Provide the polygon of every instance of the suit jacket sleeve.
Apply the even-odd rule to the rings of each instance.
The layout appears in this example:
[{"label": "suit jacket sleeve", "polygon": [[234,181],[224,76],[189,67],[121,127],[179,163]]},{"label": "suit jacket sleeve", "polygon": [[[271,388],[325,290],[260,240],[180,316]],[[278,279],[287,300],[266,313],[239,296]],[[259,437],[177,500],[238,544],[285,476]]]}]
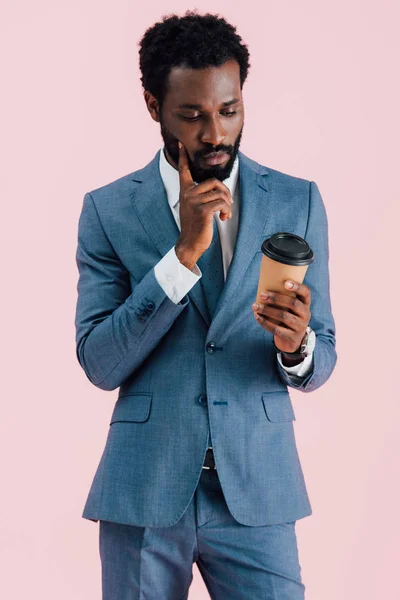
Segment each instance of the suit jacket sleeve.
[{"label": "suit jacket sleeve", "polygon": [[315,390],[326,382],[332,373],[337,360],[335,330],[335,322],[333,318],[330,295],[328,226],[326,210],[316,182],[311,181],[309,188],[309,214],[305,237],[315,254],[314,262],[308,268],[303,283],[311,289],[311,316],[309,324],[316,334],[316,345],[313,352],[312,368],[309,374],[304,378],[293,374],[289,376],[278,362],[278,370],[281,377],[287,385],[304,392],[310,392]]},{"label": "suit jacket sleeve", "polygon": [[91,194],[86,192],[78,226],[78,244],[76,254],[76,262],[79,273],[77,287],[78,295],[75,318],[76,336],[76,356],[88,378],[93,384],[101,389],[111,391],[120,386],[139,366],[157,345],[189,302],[187,295],[178,303],[172,302],[156,279],[153,267],[132,289],[129,274],[114,250],[102,226]]}]

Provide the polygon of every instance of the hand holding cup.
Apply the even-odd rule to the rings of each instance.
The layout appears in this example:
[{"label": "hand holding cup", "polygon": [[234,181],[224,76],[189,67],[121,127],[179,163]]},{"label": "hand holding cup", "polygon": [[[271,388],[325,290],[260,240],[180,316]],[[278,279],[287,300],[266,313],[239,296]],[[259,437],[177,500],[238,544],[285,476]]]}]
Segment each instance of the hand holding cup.
[{"label": "hand holding cup", "polygon": [[[262,257],[256,300],[252,306],[255,318],[268,331],[274,335],[274,342],[279,351],[290,353],[298,351],[310,320],[311,291],[309,287],[302,283],[309,265],[314,261],[314,254],[306,240],[294,234],[285,232],[279,232],[265,239],[261,247]],[[293,284],[291,288],[287,286],[289,282]]]},{"label": "hand holding cup", "polygon": [[287,280],[286,284],[293,284],[291,288],[295,295],[270,291],[260,292],[260,303],[256,303],[252,305],[254,316],[261,325],[265,329],[274,335],[274,342],[279,351],[291,353],[298,351],[310,320],[311,316],[310,306],[311,302],[311,292],[309,287],[302,283],[291,280]]}]

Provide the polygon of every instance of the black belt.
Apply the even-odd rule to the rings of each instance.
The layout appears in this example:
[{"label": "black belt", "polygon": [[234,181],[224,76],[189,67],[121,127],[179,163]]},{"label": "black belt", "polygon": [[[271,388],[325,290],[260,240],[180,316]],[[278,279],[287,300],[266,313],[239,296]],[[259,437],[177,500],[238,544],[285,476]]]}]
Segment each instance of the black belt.
[{"label": "black belt", "polygon": [[205,458],[202,469],[216,470],[215,462],[214,457],[213,450],[212,448],[208,448],[206,452]]}]

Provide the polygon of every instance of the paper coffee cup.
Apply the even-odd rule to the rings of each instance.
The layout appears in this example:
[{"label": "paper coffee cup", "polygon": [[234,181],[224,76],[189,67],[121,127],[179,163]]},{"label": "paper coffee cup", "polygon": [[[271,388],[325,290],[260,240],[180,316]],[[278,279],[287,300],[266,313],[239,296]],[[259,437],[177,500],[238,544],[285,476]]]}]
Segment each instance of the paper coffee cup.
[{"label": "paper coffee cup", "polygon": [[260,303],[264,302],[260,297],[260,293],[266,291],[273,291],[285,294],[291,296],[296,296],[296,293],[290,291],[284,286],[284,282],[289,279],[302,283],[309,265],[314,261],[314,254],[306,240],[294,234],[285,232],[278,232],[273,235],[265,239],[261,246],[262,254],[262,258],[257,293],[255,302]]}]

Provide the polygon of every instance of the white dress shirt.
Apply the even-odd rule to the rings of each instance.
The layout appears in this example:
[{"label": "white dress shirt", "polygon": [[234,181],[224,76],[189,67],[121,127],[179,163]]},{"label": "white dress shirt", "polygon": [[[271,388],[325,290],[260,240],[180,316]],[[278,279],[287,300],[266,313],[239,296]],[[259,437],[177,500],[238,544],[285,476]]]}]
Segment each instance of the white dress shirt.
[{"label": "white dress shirt", "polygon": [[[191,271],[177,259],[174,245],[154,267],[156,279],[170,299],[175,303],[179,303],[188,292],[203,275],[196,264]],[[239,206],[239,191],[240,185],[239,176],[239,157],[237,156],[230,175],[223,183],[228,187],[234,201],[232,205],[232,218],[222,222],[219,217],[220,211],[215,213],[220,239],[223,259],[224,276],[225,280],[233,255],[238,228]],[[164,147],[160,153],[159,169],[166,191],[169,204],[179,230],[181,230],[179,212],[179,193],[180,189],[179,178],[179,173],[167,160],[164,153]],[[277,359],[284,370],[290,374],[294,374],[300,377],[305,377],[311,371],[312,353],[300,363],[290,367],[283,365],[280,352],[277,352]]]}]

